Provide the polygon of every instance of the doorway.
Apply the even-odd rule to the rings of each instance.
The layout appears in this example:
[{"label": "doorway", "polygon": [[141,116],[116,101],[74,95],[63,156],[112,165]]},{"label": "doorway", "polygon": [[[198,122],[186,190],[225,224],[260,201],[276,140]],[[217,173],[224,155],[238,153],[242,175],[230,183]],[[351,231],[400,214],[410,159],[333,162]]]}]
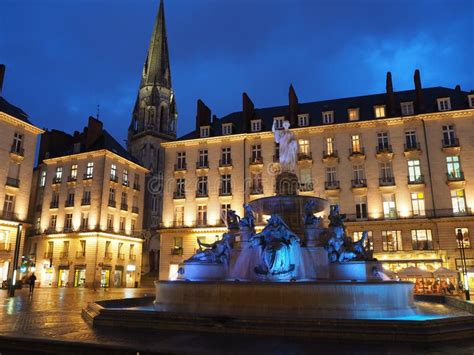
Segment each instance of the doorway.
[{"label": "doorway", "polygon": [[110,286],[110,269],[102,269],[101,271],[100,286],[105,288]]},{"label": "doorway", "polygon": [[68,287],[69,285],[69,269],[61,269],[59,270],[58,287]]},{"label": "doorway", "polygon": [[84,269],[75,269],[74,282],[74,287],[83,287],[85,286],[86,276],[86,270]]}]

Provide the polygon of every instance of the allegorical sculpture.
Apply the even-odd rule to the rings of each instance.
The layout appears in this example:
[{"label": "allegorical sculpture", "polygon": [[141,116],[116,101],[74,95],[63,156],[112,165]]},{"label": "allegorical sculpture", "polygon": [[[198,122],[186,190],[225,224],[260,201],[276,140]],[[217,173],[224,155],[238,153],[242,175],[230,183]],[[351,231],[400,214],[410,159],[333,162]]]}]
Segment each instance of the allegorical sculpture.
[{"label": "allegorical sculpture", "polygon": [[295,264],[300,260],[295,260],[295,249],[299,249],[299,237],[292,232],[279,215],[272,215],[268,221],[267,226],[259,233],[253,236],[250,240],[254,247],[260,247],[260,253],[261,257],[260,264],[254,268],[255,273],[263,278],[269,279],[283,277],[291,278],[291,274],[295,269]]},{"label": "allegorical sculpture", "polygon": [[227,212],[222,214],[221,218],[225,221],[225,224],[229,231],[237,231],[239,228],[240,218],[236,213],[234,210],[227,210]]},{"label": "allegorical sculpture", "polygon": [[230,257],[230,252],[232,248],[233,238],[232,233],[224,233],[221,239],[211,244],[207,244],[202,242],[198,239],[197,241],[200,248],[208,248],[198,252],[186,261],[185,262],[217,263],[220,264],[229,265]]},{"label": "allegorical sculpture", "polygon": [[305,204],[304,209],[304,224],[305,226],[314,225],[319,226],[321,222],[322,218],[314,216],[313,211],[315,205],[315,201],[310,200]]},{"label": "allegorical sculpture", "polygon": [[244,217],[240,219],[239,226],[241,230],[243,228],[254,229],[255,225],[255,219],[252,208],[249,204],[245,204],[243,205],[244,209]]},{"label": "allegorical sculpture", "polygon": [[294,173],[296,169],[297,158],[298,148],[298,143],[296,139],[294,134],[289,130],[290,126],[290,122],[285,120],[283,123],[283,130],[277,130],[275,126],[276,121],[274,121],[272,128],[274,135],[275,142],[279,144],[279,159],[280,167],[282,172],[287,172]]}]

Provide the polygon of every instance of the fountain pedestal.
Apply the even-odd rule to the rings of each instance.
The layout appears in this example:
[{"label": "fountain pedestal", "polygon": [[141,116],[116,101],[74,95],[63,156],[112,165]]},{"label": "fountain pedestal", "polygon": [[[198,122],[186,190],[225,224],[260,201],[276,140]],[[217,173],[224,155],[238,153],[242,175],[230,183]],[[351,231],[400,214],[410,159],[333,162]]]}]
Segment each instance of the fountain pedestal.
[{"label": "fountain pedestal", "polygon": [[339,262],[329,263],[329,276],[331,280],[352,281],[376,281],[374,280],[380,281],[381,277],[377,273],[377,271],[382,271],[382,267],[380,262],[374,261],[350,261],[341,263]]}]

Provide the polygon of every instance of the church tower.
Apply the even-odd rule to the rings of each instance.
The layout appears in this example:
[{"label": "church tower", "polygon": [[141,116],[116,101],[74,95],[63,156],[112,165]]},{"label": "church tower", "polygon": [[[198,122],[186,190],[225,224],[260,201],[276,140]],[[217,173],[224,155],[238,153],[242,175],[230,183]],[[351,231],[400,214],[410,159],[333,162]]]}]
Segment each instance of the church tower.
[{"label": "church tower", "polygon": [[[162,193],[161,189],[164,164],[164,152],[160,147],[160,143],[176,139],[176,126],[177,116],[176,103],[172,87],[165,19],[163,0],[160,0],[159,10],[156,18],[145,62],[143,67],[139,89],[132,116],[131,123],[128,130],[128,139],[127,144],[129,152],[146,167],[150,170],[145,186],[145,194],[144,229],[148,231],[148,243],[151,249],[159,248],[159,242],[156,231],[161,221],[162,205]],[[153,258],[150,252],[149,268],[152,272],[155,268]]]}]

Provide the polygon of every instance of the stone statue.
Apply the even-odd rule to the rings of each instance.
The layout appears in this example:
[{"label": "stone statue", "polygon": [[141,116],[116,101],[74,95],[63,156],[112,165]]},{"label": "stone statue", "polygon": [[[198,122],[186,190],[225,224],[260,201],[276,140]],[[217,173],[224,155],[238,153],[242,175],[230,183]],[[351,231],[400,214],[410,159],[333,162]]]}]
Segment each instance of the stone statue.
[{"label": "stone statue", "polygon": [[319,226],[322,219],[323,218],[314,216],[313,211],[314,205],[315,207],[315,202],[310,200],[305,204],[304,208],[304,212],[305,214],[304,219],[304,223],[306,226],[310,225],[314,225]]},{"label": "stone statue", "polygon": [[273,122],[272,131],[274,134],[275,142],[279,144],[279,161],[282,172],[287,172],[294,173],[296,168],[297,157],[298,149],[298,143],[293,133],[289,130],[290,124],[286,119],[283,123],[283,130],[277,130],[275,126],[275,121]]},{"label": "stone statue", "polygon": [[254,229],[255,225],[255,219],[252,208],[249,204],[244,204],[243,206],[245,211],[244,216],[241,220],[240,218],[239,226],[240,228],[245,227],[249,228],[250,229]]},{"label": "stone statue", "polygon": [[208,248],[196,253],[196,254],[184,262],[190,262],[216,263],[228,265],[230,260],[230,252],[232,248],[233,236],[229,233],[224,233],[221,239],[210,244],[204,243],[198,239],[198,244],[201,250],[203,247]]},{"label": "stone statue", "polygon": [[227,210],[227,212],[220,217],[223,219],[228,230],[232,230],[234,231],[239,229],[239,226],[240,218],[236,213],[234,210]]},{"label": "stone statue", "polygon": [[344,220],[346,216],[347,215],[343,214],[341,215],[339,212],[339,206],[337,205],[332,205],[330,209],[330,213],[328,219],[330,220],[329,227],[335,227],[343,225]]},{"label": "stone statue", "polygon": [[267,226],[259,233],[253,236],[250,240],[253,246],[260,246],[261,263],[254,270],[256,274],[266,276],[269,278],[283,276],[289,277],[295,269],[295,263],[297,262],[294,258],[293,248],[299,248],[299,237],[293,233],[281,218],[279,215],[272,215],[268,222]]}]

